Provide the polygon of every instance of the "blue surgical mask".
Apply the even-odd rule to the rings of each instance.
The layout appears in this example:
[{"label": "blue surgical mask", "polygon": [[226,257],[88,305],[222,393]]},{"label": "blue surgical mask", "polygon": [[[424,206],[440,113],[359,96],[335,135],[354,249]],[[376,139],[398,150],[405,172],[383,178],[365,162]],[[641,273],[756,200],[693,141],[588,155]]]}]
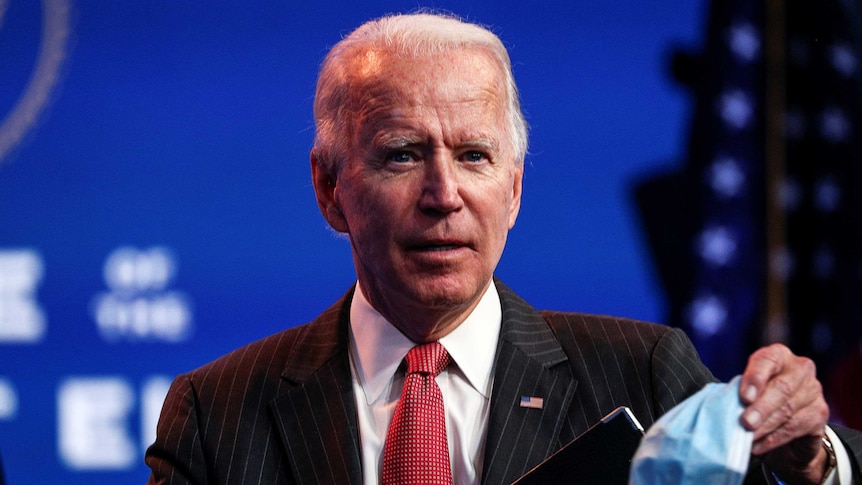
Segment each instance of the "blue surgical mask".
[{"label": "blue surgical mask", "polygon": [[679,404],[666,413],[648,429],[633,458],[629,481],[630,485],[737,485],[742,483],[748,467],[754,433],[743,427],[740,418],[744,408],[739,396],[739,385],[741,378],[737,376],[727,384],[712,383]]}]

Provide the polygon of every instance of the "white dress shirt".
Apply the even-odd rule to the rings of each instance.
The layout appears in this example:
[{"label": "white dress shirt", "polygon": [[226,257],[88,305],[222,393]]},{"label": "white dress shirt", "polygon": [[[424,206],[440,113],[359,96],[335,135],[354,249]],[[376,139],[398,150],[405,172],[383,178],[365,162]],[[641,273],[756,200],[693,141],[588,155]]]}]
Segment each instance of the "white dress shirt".
[{"label": "white dress shirt", "polygon": [[824,483],[824,485],[850,485],[853,483],[852,476],[852,466],[847,452],[839,437],[827,426],[826,432],[836,454],[836,468],[828,479]]},{"label": "white dress shirt", "polygon": [[[499,296],[492,281],[475,309],[460,326],[439,341],[449,353],[451,360],[449,367],[437,376],[436,381],[442,392],[446,417],[447,435],[454,485],[478,484],[481,479],[484,446],[487,432],[494,361],[502,317]],[[400,332],[369,304],[357,283],[350,310],[350,355],[353,387],[357,408],[364,485],[379,485],[385,438],[404,383],[404,372],[399,367],[407,353],[415,344]],[[837,467],[823,484],[828,485],[852,485],[852,473],[849,457],[841,442],[831,429],[826,428],[837,454]],[[774,477],[767,473],[768,482],[775,483]]]},{"label": "white dress shirt", "polygon": [[[495,286],[492,282],[476,307],[463,323],[439,341],[451,356],[450,366],[435,378],[443,394],[450,459],[454,485],[478,484],[481,478],[484,446],[487,432],[494,361],[502,317],[500,300]],[[370,305],[357,284],[350,310],[350,352],[354,394],[356,399],[364,485],[379,484],[385,438],[403,386],[404,374],[399,367],[407,353],[416,344],[403,335]]]},{"label": "white dress shirt", "polygon": [[[822,485],[855,485],[852,475],[852,467],[848,453],[840,439],[830,427],[826,426],[825,432],[833,446],[836,456],[836,467],[823,481]],[[775,476],[764,468],[768,483],[774,485],[787,485],[782,481]]]}]

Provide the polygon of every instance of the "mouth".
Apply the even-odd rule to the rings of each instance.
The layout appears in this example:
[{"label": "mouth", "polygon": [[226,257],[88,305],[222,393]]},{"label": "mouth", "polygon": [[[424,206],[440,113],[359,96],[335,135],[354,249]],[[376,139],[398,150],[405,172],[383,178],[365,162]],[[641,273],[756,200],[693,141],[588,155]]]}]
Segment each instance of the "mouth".
[{"label": "mouth", "polygon": [[453,244],[430,244],[426,245],[422,245],[416,246],[413,248],[418,251],[440,252],[452,250],[464,247],[463,245]]},{"label": "mouth", "polygon": [[410,250],[420,252],[441,252],[452,251],[468,247],[466,243],[458,241],[445,240],[447,241],[426,241],[408,246]]}]

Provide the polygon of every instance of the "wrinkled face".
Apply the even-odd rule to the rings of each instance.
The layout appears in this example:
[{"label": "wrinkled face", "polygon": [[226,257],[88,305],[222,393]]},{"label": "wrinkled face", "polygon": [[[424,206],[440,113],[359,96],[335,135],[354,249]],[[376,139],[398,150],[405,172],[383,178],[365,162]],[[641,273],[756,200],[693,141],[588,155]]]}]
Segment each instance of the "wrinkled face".
[{"label": "wrinkled face", "polygon": [[406,335],[416,341],[437,339],[455,328],[475,306],[491,279],[504,247],[508,230],[514,225],[520,206],[522,164],[515,160],[506,129],[506,99],[502,72],[485,52],[469,49],[418,59],[397,59],[384,53],[372,52],[357,60],[364,80],[353,95],[359,106],[351,141],[352,149],[334,173],[327,173],[312,160],[315,188],[322,211],[333,228],[349,235],[358,279],[370,303]]}]

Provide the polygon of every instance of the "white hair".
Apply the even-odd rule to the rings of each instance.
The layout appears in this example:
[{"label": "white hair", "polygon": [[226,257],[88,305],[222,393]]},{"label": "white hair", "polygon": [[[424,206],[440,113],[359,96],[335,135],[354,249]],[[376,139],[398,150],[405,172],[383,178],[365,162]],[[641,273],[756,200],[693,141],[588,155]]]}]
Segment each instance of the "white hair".
[{"label": "white hair", "polygon": [[417,58],[465,48],[476,48],[487,52],[499,66],[505,77],[506,93],[507,128],[516,163],[522,164],[526,155],[528,131],[527,125],[521,110],[518,90],[512,73],[511,62],[507,51],[499,38],[486,28],[449,15],[437,13],[392,14],[366,22],[335,45],[323,60],[319,73],[314,104],[314,113],[316,129],[314,147],[318,160],[331,170],[347,156],[352,129],[351,92],[351,73],[348,66],[353,59],[370,50],[384,50],[402,57]]}]

